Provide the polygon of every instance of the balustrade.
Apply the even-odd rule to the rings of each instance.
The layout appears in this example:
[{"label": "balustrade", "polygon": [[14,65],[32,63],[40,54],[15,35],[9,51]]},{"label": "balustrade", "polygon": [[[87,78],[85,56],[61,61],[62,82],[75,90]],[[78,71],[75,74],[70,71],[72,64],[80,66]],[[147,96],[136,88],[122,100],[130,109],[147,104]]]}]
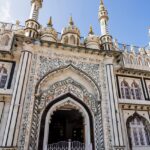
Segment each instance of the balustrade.
[{"label": "balustrade", "polygon": [[85,144],[82,143],[77,141],[73,141],[69,140],[68,142],[66,141],[60,141],[60,142],[48,145],[47,150],[85,150]]}]

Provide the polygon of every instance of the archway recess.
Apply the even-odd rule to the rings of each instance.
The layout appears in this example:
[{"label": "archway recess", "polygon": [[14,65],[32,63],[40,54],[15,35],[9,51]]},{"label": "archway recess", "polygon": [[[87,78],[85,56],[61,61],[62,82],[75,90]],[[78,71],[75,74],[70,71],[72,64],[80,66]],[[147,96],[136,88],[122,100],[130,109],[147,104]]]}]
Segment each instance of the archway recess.
[{"label": "archway recess", "polygon": [[[38,136],[36,136],[32,135],[32,137],[30,141],[32,147],[32,139],[35,139],[36,143],[36,147],[37,146],[41,147],[38,149],[42,150],[43,148],[43,144],[44,136],[41,140],[41,133],[43,137],[44,135],[45,123],[46,118],[43,118],[43,114],[46,116],[52,105],[56,103],[58,99],[61,101],[65,98],[70,97],[76,102],[80,104],[88,113],[90,125],[91,130],[92,128],[91,135],[91,141],[93,149],[92,150],[98,149],[102,147],[104,147],[103,136],[102,118],[101,115],[102,115],[101,110],[101,95],[98,87],[94,80],[87,74],[81,70],[71,65],[67,65],[69,66],[64,66],[51,71],[45,74],[41,80],[37,83],[35,93],[35,100],[36,106],[34,109],[34,113],[33,111],[34,116],[37,115],[37,118],[41,118],[36,120],[34,118],[32,125],[32,132],[37,132],[38,130]],[[51,105],[50,107],[48,106]]]},{"label": "archway recess", "polygon": [[59,110],[60,110],[63,108],[68,108],[73,110],[73,109],[78,111],[82,116],[84,121],[83,126],[84,124],[84,140],[85,148],[89,149],[87,150],[92,150],[96,149],[94,147],[94,126],[93,117],[90,110],[89,109],[83,102],[71,94],[68,93],[58,98],[53,101],[52,101],[48,104],[46,108],[43,112],[41,119],[41,125],[40,129],[39,142],[38,149],[41,150],[46,150],[49,142],[49,137],[51,133],[49,133],[49,127],[52,120],[53,113],[54,114]]}]

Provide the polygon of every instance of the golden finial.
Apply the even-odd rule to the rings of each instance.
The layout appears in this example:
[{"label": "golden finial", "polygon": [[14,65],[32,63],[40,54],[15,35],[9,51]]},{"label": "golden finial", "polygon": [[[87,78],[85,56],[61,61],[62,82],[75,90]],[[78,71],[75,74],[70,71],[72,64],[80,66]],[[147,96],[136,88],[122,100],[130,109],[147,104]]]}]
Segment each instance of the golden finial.
[{"label": "golden finial", "polygon": [[103,0],[100,0],[100,4],[104,4]]},{"label": "golden finial", "polygon": [[16,20],[16,25],[19,25],[20,23],[20,21],[18,20]]},{"label": "golden finial", "polygon": [[89,34],[93,35],[94,34],[92,26],[90,26],[90,29]]},{"label": "golden finial", "polygon": [[73,19],[71,15],[70,17],[69,24],[72,25],[74,25]]},{"label": "golden finial", "polygon": [[52,17],[50,17],[47,25],[48,27],[52,27],[53,26],[52,21]]}]

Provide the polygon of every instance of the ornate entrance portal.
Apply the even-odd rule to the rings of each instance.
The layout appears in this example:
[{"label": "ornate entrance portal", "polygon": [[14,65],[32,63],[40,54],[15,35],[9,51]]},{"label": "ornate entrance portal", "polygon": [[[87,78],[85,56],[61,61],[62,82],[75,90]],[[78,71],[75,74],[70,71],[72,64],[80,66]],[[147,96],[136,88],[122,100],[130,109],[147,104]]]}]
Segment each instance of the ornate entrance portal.
[{"label": "ornate entrance portal", "polygon": [[92,121],[91,118],[88,113],[89,113],[82,105],[75,100],[70,97],[67,97],[67,98],[59,100],[59,101],[52,105],[50,109],[47,112],[46,116],[43,114],[46,118],[45,119],[45,123],[41,126],[45,125],[44,129],[43,150],[92,150],[93,145],[91,140],[91,136],[93,135]]}]

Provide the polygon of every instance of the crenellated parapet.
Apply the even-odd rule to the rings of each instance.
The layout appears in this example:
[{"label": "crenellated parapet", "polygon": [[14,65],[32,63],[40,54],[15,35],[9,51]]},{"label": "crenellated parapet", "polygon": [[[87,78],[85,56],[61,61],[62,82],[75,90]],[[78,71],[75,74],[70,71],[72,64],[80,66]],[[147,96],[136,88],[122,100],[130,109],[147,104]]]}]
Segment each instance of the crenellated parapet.
[{"label": "crenellated parapet", "polygon": [[18,31],[25,29],[24,28],[24,26],[20,25],[18,21],[16,21],[16,24],[3,22],[0,22],[0,34],[3,34],[5,32],[10,32],[15,31],[13,32]]},{"label": "crenellated parapet", "polygon": [[141,48],[133,46],[125,46],[125,45],[119,50],[123,52],[123,66],[126,68],[130,68],[140,70],[144,70],[149,71],[150,69],[150,50],[145,48]]}]

